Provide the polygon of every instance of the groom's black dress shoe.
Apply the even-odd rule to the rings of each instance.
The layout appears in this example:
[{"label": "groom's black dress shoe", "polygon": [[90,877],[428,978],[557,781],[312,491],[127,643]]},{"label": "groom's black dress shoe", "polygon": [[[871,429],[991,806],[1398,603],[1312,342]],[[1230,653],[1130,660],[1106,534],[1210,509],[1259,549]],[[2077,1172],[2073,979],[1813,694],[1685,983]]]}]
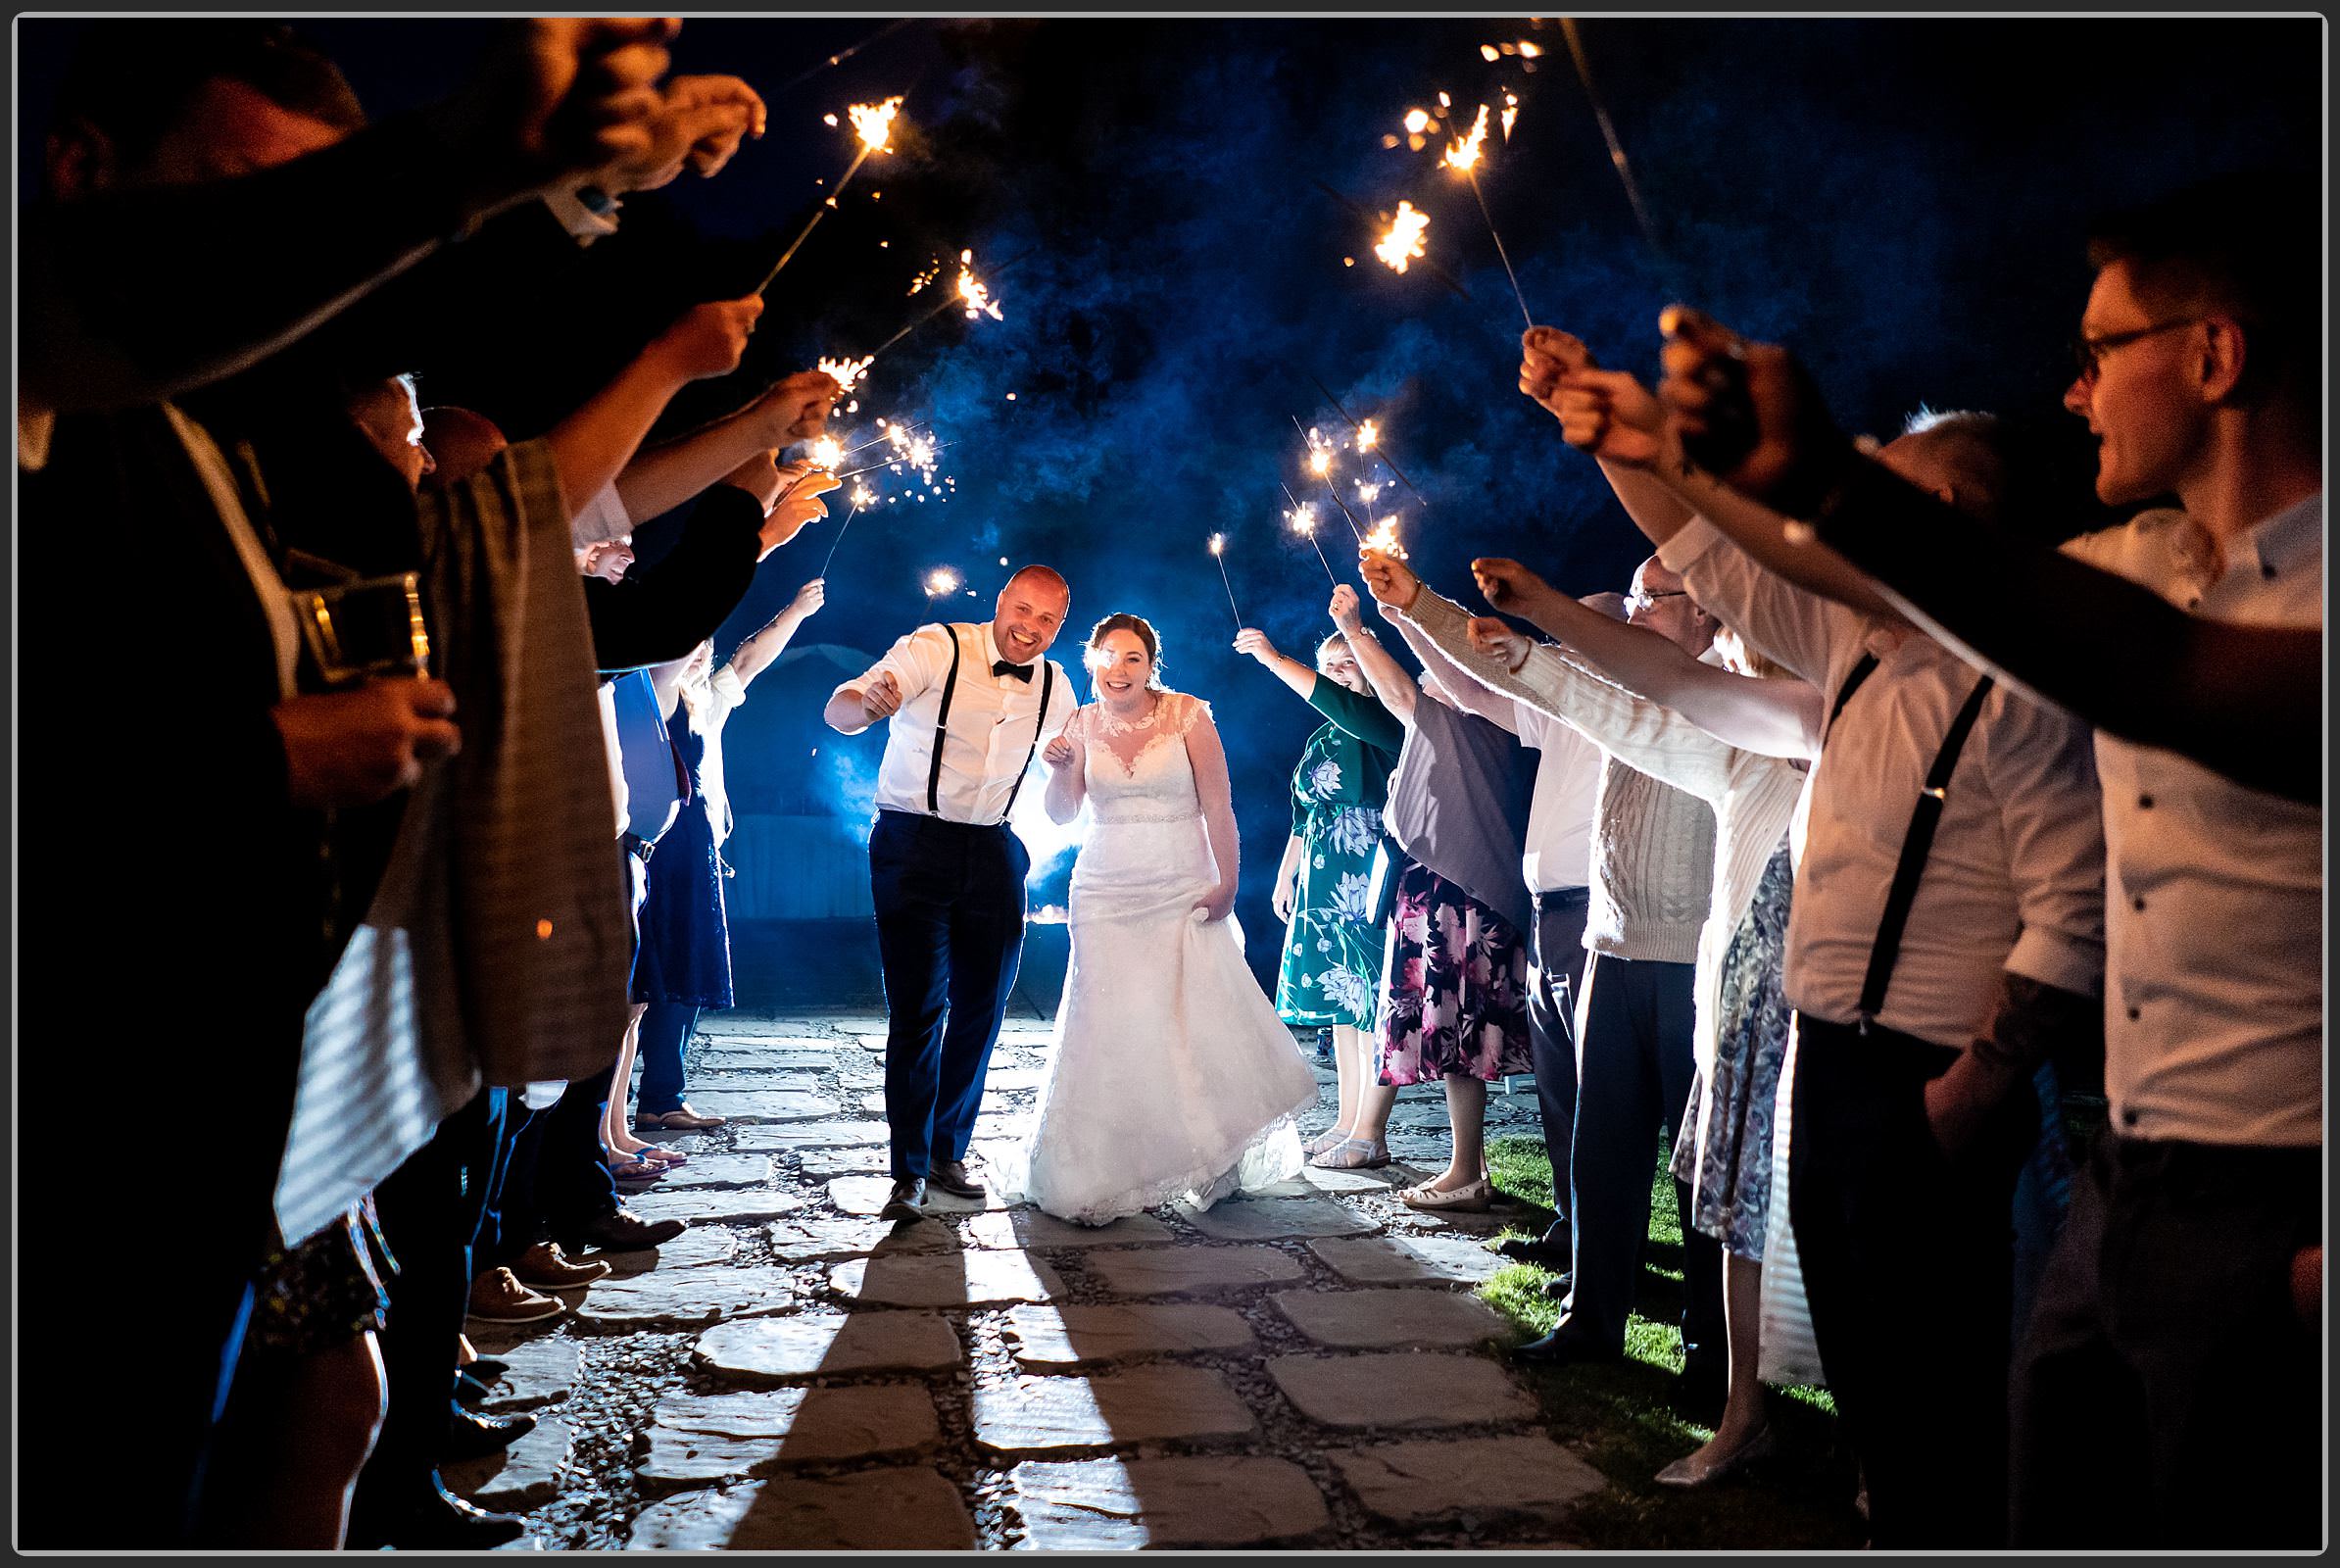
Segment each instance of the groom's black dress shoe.
[{"label": "groom's black dress shoe", "polygon": [[925,1217],[920,1205],[924,1202],[926,1182],[915,1177],[895,1180],[888,1200],[879,1212],[881,1218],[899,1223],[915,1221]]},{"label": "groom's black dress shoe", "polygon": [[985,1189],[969,1177],[964,1161],[933,1161],[927,1176],[927,1185],[946,1193],[965,1199],[981,1200],[985,1196]]}]

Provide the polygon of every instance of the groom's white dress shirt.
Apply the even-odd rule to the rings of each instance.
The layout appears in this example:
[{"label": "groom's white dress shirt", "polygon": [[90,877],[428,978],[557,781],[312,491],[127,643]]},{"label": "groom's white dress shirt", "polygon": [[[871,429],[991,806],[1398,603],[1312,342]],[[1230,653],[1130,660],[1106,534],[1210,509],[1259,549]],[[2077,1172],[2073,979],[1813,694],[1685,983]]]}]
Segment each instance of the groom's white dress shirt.
[{"label": "groom's white dress shirt", "polygon": [[1053,661],[1033,661],[1029,681],[992,672],[1000,659],[990,622],[959,630],[960,662],[942,757],[936,814],[928,811],[929,785],[937,716],[950,676],[952,651],[951,633],[931,624],[902,638],[867,671],[836,689],[864,691],[883,674],[893,673],[902,693],[902,704],[892,717],[877,785],[877,808],[987,826],[1002,821],[1017,781],[1035,751],[1035,719],[1040,716],[1046,665],[1054,672],[1045,719],[1036,740],[1041,748],[1061,732],[1080,699],[1063,665]]}]

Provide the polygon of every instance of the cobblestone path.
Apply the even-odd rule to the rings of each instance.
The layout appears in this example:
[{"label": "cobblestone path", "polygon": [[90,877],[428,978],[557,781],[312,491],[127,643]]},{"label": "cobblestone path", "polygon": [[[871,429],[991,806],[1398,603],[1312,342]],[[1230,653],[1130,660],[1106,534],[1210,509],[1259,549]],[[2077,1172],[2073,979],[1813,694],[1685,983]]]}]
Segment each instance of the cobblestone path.
[{"label": "cobblestone path", "polygon": [[[779,1018],[733,1011],[714,1016],[693,1046],[692,1104],[731,1124],[663,1140],[694,1157],[629,1205],[646,1218],[688,1217],[690,1231],[658,1252],[612,1253],[613,1277],[574,1293],[562,1318],[517,1330],[470,1326],[475,1345],[512,1362],[490,1409],[538,1411],[538,1428],[502,1456],[448,1471],[449,1483],[483,1505],[527,1513],[532,1533],[514,1547],[968,1548],[1569,1546],[1568,1512],[1604,1485],[1497,1353],[1511,1332],[1470,1290],[1503,1263],[1485,1242],[1524,1210],[1437,1218],[1407,1209],[1393,1192],[1445,1163],[1444,1102],[1437,1089],[1407,1091],[1391,1123],[1392,1166],[1378,1172],[1325,1172],[1199,1213],[1170,1206],[1093,1232],[1024,1209],[929,1195],[930,1221],[897,1230],[875,1217],[887,1190],[879,1017]],[[1047,1025],[1010,1022],[993,1060],[973,1164],[1020,1132],[1046,1068]],[[1491,1095],[1488,1135],[1536,1130],[1534,1098]],[[1307,1131],[1330,1122],[1331,1071],[1317,1068],[1326,1090]]]}]

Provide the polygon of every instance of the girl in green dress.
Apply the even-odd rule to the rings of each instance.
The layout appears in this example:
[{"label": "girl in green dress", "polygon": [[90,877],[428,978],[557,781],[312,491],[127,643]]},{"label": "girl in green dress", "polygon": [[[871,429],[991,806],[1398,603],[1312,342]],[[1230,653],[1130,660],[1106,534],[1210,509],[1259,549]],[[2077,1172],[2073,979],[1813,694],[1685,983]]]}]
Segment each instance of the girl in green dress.
[{"label": "girl in green dress", "polygon": [[1384,947],[1381,931],[1371,922],[1366,891],[1389,775],[1402,740],[1402,728],[1371,693],[1345,639],[1337,633],[1320,644],[1314,670],[1279,653],[1262,632],[1245,627],[1234,645],[1259,662],[1327,717],[1309,740],[1292,776],[1293,823],[1273,891],[1275,912],[1289,923],[1276,997],[1278,1014],[1292,1025],[1333,1028],[1340,1104],[1334,1126],[1307,1147],[1312,1159],[1345,1144],[1355,1126],[1361,1095],[1374,1081],[1374,1030]]}]

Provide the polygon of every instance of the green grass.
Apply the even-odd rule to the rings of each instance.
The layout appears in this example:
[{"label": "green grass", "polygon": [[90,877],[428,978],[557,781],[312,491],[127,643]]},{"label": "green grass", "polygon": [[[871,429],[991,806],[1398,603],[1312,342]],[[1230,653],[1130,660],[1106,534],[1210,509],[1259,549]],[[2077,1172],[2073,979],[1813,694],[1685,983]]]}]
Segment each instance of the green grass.
[{"label": "green grass", "polygon": [[[1590,1547],[1612,1549],[1852,1548],[1865,1540],[1865,1528],[1851,1507],[1852,1468],[1836,1444],[1833,1403],[1824,1389],[1800,1388],[1771,1393],[1771,1413],[1784,1446],[1781,1455],[1715,1487],[1686,1492],[1655,1486],[1655,1471],[1706,1442],[1712,1431],[1676,1406],[1682,1357],[1680,1330],[1682,1226],[1663,1146],[1653,1179],[1650,1239],[1622,1364],[1550,1369],[1518,1368],[1541,1396],[1555,1436],[1575,1446],[1613,1483],[1610,1492],[1585,1503],[1571,1516],[1571,1530]],[[1539,1139],[1513,1136],[1490,1141],[1487,1153],[1497,1189],[1541,1210],[1508,1234],[1536,1235],[1551,1213],[1549,1162]],[[1518,1263],[1494,1275],[1478,1293],[1526,1334],[1542,1335],[1557,1319],[1558,1305],[1539,1291],[1550,1272]]]}]

